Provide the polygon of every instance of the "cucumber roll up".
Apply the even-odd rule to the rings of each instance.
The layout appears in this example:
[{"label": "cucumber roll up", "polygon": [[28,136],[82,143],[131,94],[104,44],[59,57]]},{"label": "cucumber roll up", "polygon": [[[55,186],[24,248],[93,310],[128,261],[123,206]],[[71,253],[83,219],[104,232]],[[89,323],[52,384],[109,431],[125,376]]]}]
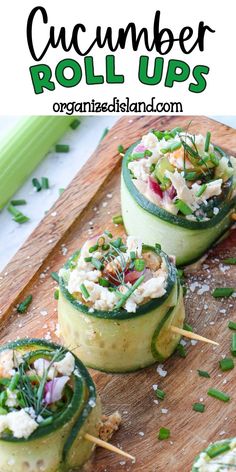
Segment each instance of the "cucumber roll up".
[{"label": "cucumber roll up", "polygon": [[166,253],[175,255],[177,264],[182,265],[191,263],[201,257],[207,249],[223,235],[233,223],[231,215],[235,208],[236,202],[234,186],[235,172],[235,158],[227,156],[219,147],[212,145],[210,132],[204,136],[200,134],[192,134],[179,128],[164,132],[153,130],[128,149],[123,159],[121,189],[122,214],[125,226],[128,234],[134,234],[141,238],[145,244],[153,244],[158,241]]},{"label": "cucumber roll up", "polygon": [[236,437],[231,439],[227,439],[211,444],[203,451],[199,454],[195,460],[192,468],[192,472],[231,472],[236,469]]},{"label": "cucumber roll up", "polygon": [[76,470],[87,461],[93,451],[93,445],[84,439],[84,434],[89,433],[98,436],[98,424],[101,416],[99,402],[96,396],[96,391],[92,379],[83,365],[71,352],[58,345],[37,339],[24,339],[4,345],[0,350],[0,472],[63,472]]},{"label": "cucumber roll up", "polygon": [[72,256],[64,268],[60,269],[60,288],[58,304],[59,323],[61,335],[66,346],[73,346],[76,353],[86,365],[99,370],[114,372],[124,372],[136,370],[152,364],[156,361],[162,361],[171,355],[179,341],[179,336],[171,332],[169,328],[171,324],[182,328],[185,314],[184,310],[182,289],[179,283],[175,266],[172,261],[158,246],[154,247],[143,245],[140,240],[130,236],[125,240],[121,238],[114,239],[108,231],[104,234],[86,242],[80,250]]}]

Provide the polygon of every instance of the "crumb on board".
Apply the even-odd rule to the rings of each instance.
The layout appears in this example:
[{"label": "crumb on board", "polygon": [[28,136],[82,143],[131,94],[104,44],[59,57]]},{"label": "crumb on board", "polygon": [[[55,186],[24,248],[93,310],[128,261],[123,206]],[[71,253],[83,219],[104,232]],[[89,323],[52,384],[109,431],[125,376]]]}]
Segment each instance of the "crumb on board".
[{"label": "crumb on board", "polygon": [[113,433],[117,431],[120,425],[121,421],[121,417],[120,413],[117,411],[112,414],[108,416],[104,415],[102,416],[101,420],[101,424],[99,430],[99,436],[101,440],[107,441],[111,439],[113,434]]}]

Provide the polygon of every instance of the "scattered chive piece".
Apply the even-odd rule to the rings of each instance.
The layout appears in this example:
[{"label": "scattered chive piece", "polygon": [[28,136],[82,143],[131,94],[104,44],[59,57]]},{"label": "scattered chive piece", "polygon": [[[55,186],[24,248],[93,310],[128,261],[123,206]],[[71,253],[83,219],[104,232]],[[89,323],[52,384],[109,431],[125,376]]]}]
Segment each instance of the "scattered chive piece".
[{"label": "scattered chive piece", "polygon": [[112,219],[113,223],[118,225],[123,224],[123,220],[122,215],[116,215],[118,216],[114,216]]},{"label": "scattered chive piece", "polygon": [[98,246],[102,246],[101,247],[105,244],[105,238],[102,236],[98,238],[97,242]]},{"label": "scattered chive piece", "polygon": [[16,373],[15,373],[11,379],[10,383],[8,387],[8,388],[10,391],[14,391],[16,388],[19,382],[20,378],[20,373],[18,372]]},{"label": "scattered chive piece", "polygon": [[134,260],[136,258],[136,254],[133,250],[132,252],[131,250],[130,255],[131,260]]},{"label": "scattered chive piece", "polygon": [[98,244],[94,244],[96,245],[90,247],[89,249],[89,253],[92,253],[98,250],[98,246],[99,248]]},{"label": "scattered chive piece", "polygon": [[110,245],[108,244],[103,244],[102,246],[102,250],[105,251],[107,251],[110,247]]},{"label": "scattered chive piece", "polygon": [[169,145],[165,147],[160,149],[160,152],[163,154],[165,154],[171,151],[171,149]]},{"label": "scattered chive piece", "polygon": [[207,187],[207,184],[203,183],[205,184],[202,184],[197,192],[196,191],[196,196],[199,197],[204,193]]},{"label": "scattered chive piece", "polygon": [[109,131],[109,128],[106,127],[103,132],[99,140],[100,143],[105,137]]},{"label": "scattered chive piece", "polygon": [[206,135],[206,137],[204,149],[205,152],[208,152],[210,143],[211,135],[212,134],[208,131]]},{"label": "scattered chive piece", "polygon": [[135,268],[136,271],[141,272],[144,270],[145,266],[145,261],[142,259],[138,259],[138,258],[134,260],[134,264]]},{"label": "scattered chive piece", "polygon": [[176,351],[179,355],[180,357],[185,358],[187,356],[187,352],[185,348],[182,344],[179,343],[176,347]]},{"label": "scattered chive piece", "polygon": [[41,180],[41,185],[42,189],[49,189],[49,179],[46,177],[42,177]]},{"label": "scattered chive piece", "polygon": [[197,402],[192,404],[192,408],[194,411],[203,413],[205,410],[205,405],[203,403],[199,403]]},{"label": "scattered chive piece", "polygon": [[70,149],[70,146],[67,144],[56,144],[55,149],[56,152],[59,153],[68,153]]},{"label": "scattered chive piece", "polygon": [[161,427],[158,434],[158,439],[160,440],[164,440],[169,438],[170,436],[170,430],[168,428],[162,427]]},{"label": "scattered chive piece", "polygon": [[161,245],[159,243],[155,243],[155,248],[157,251],[161,251]]},{"label": "scattered chive piece", "polygon": [[233,258],[228,258],[223,260],[224,263],[227,264],[232,265],[236,265],[236,258],[231,257]]},{"label": "scattered chive piece", "polygon": [[210,159],[213,164],[217,167],[219,164],[219,159],[214,153],[210,153]]},{"label": "scattered chive piece", "polygon": [[33,178],[32,181],[32,183],[35,188],[37,192],[41,191],[41,187],[42,188],[40,183],[38,179],[37,178]]},{"label": "scattered chive piece", "polygon": [[123,145],[118,145],[117,149],[119,153],[124,153],[124,149]]},{"label": "scattered chive piece", "polygon": [[219,361],[219,366],[222,371],[226,371],[230,370],[234,368],[234,363],[233,359],[229,358],[224,358]]},{"label": "scattered chive piece", "polygon": [[112,233],[107,230],[105,230],[104,233],[105,234],[111,239],[113,238],[113,235],[111,234]]},{"label": "scattered chive piece", "polygon": [[101,270],[103,268],[103,264],[102,263],[99,259],[92,257],[91,259],[91,263],[97,270]]},{"label": "scattered chive piece", "polygon": [[176,200],[175,205],[178,209],[183,215],[189,215],[193,213],[192,209],[183,201],[183,200],[180,199]]},{"label": "scattered chive piece", "polygon": [[92,260],[92,256],[88,257],[85,257],[84,260],[86,262],[91,262]]},{"label": "scattered chive piece", "polygon": [[89,297],[89,293],[87,289],[83,283],[80,285],[81,294],[82,293],[85,299],[88,299]]},{"label": "scattered chive piece", "polygon": [[164,391],[158,388],[155,390],[156,397],[161,400],[162,400],[164,399],[166,394],[165,393]]},{"label": "scattered chive piece", "polygon": [[151,157],[152,156],[152,152],[150,150],[146,149],[144,152],[145,158],[146,156]]},{"label": "scattered chive piece", "polygon": [[236,322],[230,321],[228,323],[228,328],[234,330],[236,330]]},{"label": "scattered chive piece", "polygon": [[101,277],[99,279],[99,285],[103,286],[104,287],[109,287],[110,283],[108,279]]},{"label": "scattered chive piece", "polygon": [[156,130],[153,130],[151,131],[160,141],[163,137],[164,133],[162,131]]},{"label": "scattered chive piece", "polygon": [[200,370],[198,369],[197,371],[199,376],[206,378],[210,378],[210,374],[206,371]]},{"label": "scattered chive piece", "polygon": [[188,172],[187,174],[186,172],[185,179],[185,180],[190,181],[195,180],[196,178],[197,173],[195,172]]},{"label": "scattered chive piece", "polygon": [[20,313],[25,313],[25,312],[29,306],[32,301],[33,298],[32,295],[30,295],[26,297],[25,300],[18,305],[17,310]]},{"label": "scattered chive piece", "polygon": [[213,444],[212,446],[208,447],[207,451],[207,455],[212,459],[216,457],[221,454],[230,450],[230,445],[228,444]]},{"label": "scattered chive piece", "polygon": [[116,248],[119,248],[121,246],[122,242],[122,238],[120,237],[119,236],[116,240],[112,241],[111,245]]},{"label": "scattered chive piece", "polygon": [[117,309],[121,308],[121,307],[123,304],[132,294],[139,286],[143,281],[145,277],[143,274],[133,285],[121,298],[118,302],[115,307]]},{"label": "scattered chive piece", "polygon": [[63,193],[65,189],[63,188],[59,188],[59,196]]},{"label": "scattered chive piece", "polygon": [[172,142],[171,147],[170,145],[171,152],[175,152],[173,151],[180,149],[182,145],[182,144],[179,140],[179,143],[177,140],[176,142]]},{"label": "scattered chive piece", "polygon": [[28,202],[24,199],[21,199],[17,200],[11,200],[10,204],[14,206],[17,206],[24,205]]},{"label": "scattered chive piece", "polygon": [[59,289],[57,288],[54,292],[54,299],[58,300],[59,298]]},{"label": "scattered chive piece", "polygon": [[20,224],[24,223],[28,221],[29,221],[29,217],[28,217],[25,215],[21,213],[19,214],[13,218],[14,221]]},{"label": "scattered chive piece", "polygon": [[71,129],[75,130],[76,129],[77,129],[81,122],[79,119],[75,119],[70,125]]},{"label": "scattered chive piece", "polygon": [[154,171],[156,166],[153,162],[153,164],[151,164],[150,169],[150,170],[151,175]]},{"label": "scattered chive piece", "polygon": [[187,330],[185,331],[193,332],[193,330],[192,326],[185,322],[184,321],[183,329]]},{"label": "scattered chive piece", "polygon": [[212,292],[212,296],[215,298],[228,297],[232,295],[235,291],[235,289],[233,288],[224,287],[222,288],[217,288]]},{"label": "scattered chive piece", "polygon": [[225,393],[213,388],[210,388],[207,393],[208,395],[217,399],[224,402],[228,402],[230,400],[230,396],[226,394]]},{"label": "scattered chive piece", "polygon": [[233,333],[232,336],[231,351],[232,354],[235,358],[236,356],[236,333]]},{"label": "scattered chive piece", "polygon": [[51,275],[52,279],[59,283],[59,276],[57,272],[51,272]]}]

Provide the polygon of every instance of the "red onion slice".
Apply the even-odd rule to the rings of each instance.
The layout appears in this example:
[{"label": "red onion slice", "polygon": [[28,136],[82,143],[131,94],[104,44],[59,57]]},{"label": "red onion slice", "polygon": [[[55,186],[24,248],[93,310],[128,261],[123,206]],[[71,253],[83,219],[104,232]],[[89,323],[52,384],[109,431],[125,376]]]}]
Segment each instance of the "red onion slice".
[{"label": "red onion slice", "polygon": [[150,189],[157,195],[162,199],[163,197],[163,193],[160,186],[157,181],[152,178],[151,179],[150,175],[148,181]]},{"label": "red onion slice", "polygon": [[69,376],[60,376],[62,377],[57,377],[50,381],[45,384],[44,400],[46,404],[50,404],[58,401],[62,398],[63,394],[63,391],[66,384],[69,380]]}]

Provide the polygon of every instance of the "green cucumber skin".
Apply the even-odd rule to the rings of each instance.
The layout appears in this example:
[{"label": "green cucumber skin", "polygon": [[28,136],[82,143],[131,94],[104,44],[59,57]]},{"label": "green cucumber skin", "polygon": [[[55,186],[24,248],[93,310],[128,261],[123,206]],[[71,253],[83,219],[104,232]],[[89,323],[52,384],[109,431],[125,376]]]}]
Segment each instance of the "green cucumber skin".
[{"label": "green cucumber skin", "polygon": [[[67,414],[68,421],[64,420],[61,425],[54,427],[53,424],[47,427],[38,428],[28,439],[0,439],[0,472],[21,472],[45,470],[45,472],[65,472],[76,470],[86,462],[90,457],[94,448],[93,444],[83,439],[84,433],[87,432],[98,437],[98,423],[101,417],[101,407],[99,398],[95,396],[95,388],[92,379],[83,364],[77,359],[75,359],[77,367],[78,367],[89,391],[89,398],[97,400],[94,408],[83,401],[80,409],[76,398],[75,405],[70,407],[72,414]],[[0,348],[0,352],[5,349],[23,348],[29,346],[35,347],[36,345],[45,348],[54,348],[59,347],[59,345],[38,339],[26,339],[10,343]],[[76,423],[77,435],[72,439],[71,432]]]},{"label": "green cucumber skin", "polygon": [[127,158],[136,144],[129,148],[124,157],[122,166],[121,189],[121,204],[123,220],[127,233],[133,235],[140,237],[145,244],[155,245],[155,243],[161,244],[163,251],[176,257],[176,261],[177,265],[187,265],[199,259],[211,246],[215,242],[226,232],[233,223],[230,217],[235,208],[236,202],[235,198],[225,204],[218,214],[210,220],[205,222],[192,222],[184,218],[173,215],[169,213],[150,202],[138,191],[133,183],[128,170],[127,163]]},{"label": "green cucumber skin", "polygon": [[[236,438],[229,438],[231,439],[227,439],[220,441],[218,441],[209,445],[209,446],[196,456],[192,467],[191,472],[200,472],[201,469],[197,466],[196,465],[197,462],[199,458],[202,453],[206,453],[207,454],[208,449],[212,447],[214,445],[221,445],[228,444],[230,445],[232,441],[236,442]],[[211,460],[208,455],[208,462],[205,463],[207,464],[211,464]],[[219,457],[220,459],[220,455],[216,457]],[[206,468],[205,470],[207,470]],[[220,472],[220,469],[219,470]]]}]

